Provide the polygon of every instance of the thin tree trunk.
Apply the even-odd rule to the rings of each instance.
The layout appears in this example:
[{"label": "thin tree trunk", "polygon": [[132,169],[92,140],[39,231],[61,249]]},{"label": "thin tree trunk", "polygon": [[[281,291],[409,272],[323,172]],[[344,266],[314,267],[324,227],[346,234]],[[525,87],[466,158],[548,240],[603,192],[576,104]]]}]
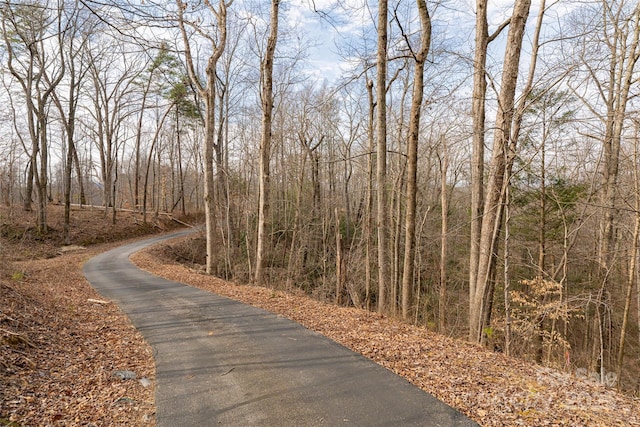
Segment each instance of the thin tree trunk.
[{"label": "thin tree trunk", "polygon": [[182,144],[180,124],[179,117],[179,109],[177,104],[175,108],[176,112],[176,134],[177,144],[179,177],[179,194],[181,206],[181,211],[182,215],[186,215],[185,195],[184,178],[184,174],[182,160]]},{"label": "thin tree trunk", "polygon": [[156,128],[149,151],[149,154],[146,163],[146,168],[144,177],[143,190],[142,210],[143,216],[143,222],[146,223],[147,221],[147,210],[148,188],[148,184],[150,169],[152,163],[154,151],[156,144],[159,139],[160,133],[163,127],[165,119],[171,111],[173,106],[169,106],[157,124]]},{"label": "thin tree trunk", "polygon": [[272,128],[271,130],[273,103],[273,65],[278,32],[278,26],[279,0],[272,0],[271,6],[270,30],[264,59],[261,64],[261,78],[262,88],[261,99],[263,112],[262,121],[262,134],[260,147],[259,190],[258,222],[257,239],[256,264],[254,280],[257,285],[263,284],[264,278],[264,264],[268,242],[267,231],[267,219],[269,214],[270,196],[270,167]]},{"label": "thin tree trunk", "polygon": [[392,259],[390,284],[391,288],[390,297],[390,311],[393,316],[396,316],[400,304],[399,293],[401,294],[400,272],[401,270],[400,260],[401,256],[400,250],[401,232],[403,227],[401,218],[402,216],[402,197],[403,189],[406,179],[405,177],[407,164],[405,160],[398,155],[398,166],[400,170],[395,183],[393,192],[390,203],[390,212],[389,217],[393,227],[393,231],[390,237],[391,251]]},{"label": "thin tree trunk", "polygon": [[225,83],[222,87],[219,97],[219,112],[217,136],[217,142],[215,146],[216,177],[217,181],[216,188],[216,203],[221,221],[220,230],[224,245],[224,250],[225,270],[224,277],[229,279],[231,272],[231,241],[232,237],[230,233],[231,228],[229,223],[230,219],[228,215],[229,200],[227,199],[228,175],[226,156],[226,121],[225,111],[227,104],[227,97],[228,83]]},{"label": "thin tree trunk", "polygon": [[38,178],[38,189],[37,193],[38,197],[37,210],[37,223],[39,232],[43,234],[48,234],[47,215],[47,207],[48,197],[47,193],[48,181],[48,166],[49,158],[48,147],[47,126],[46,119],[44,115],[44,104],[39,109],[38,118],[40,130],[40,164],[41,168]]},{"label": "thin tree trunk", "polygon": [[[605,370],[604,349],[606,345],[603,326],[605,322],[606,306],[605,296],[609,294],[610,275],[614,265],[616,237],[615,223],[618,212],[616,205],[616,196],[618,189],[620,147],[630,89],[634,81],[633,77],[640,54],[638,50],[640,34],[640,8],[636,7],[632,19],[633,23],[629,22],[623,23],[629,28],[633,28],[633,39],[628,48],[626,38],[629,34],[624,34],[616,29],[613,40],[608,40],[612,53],[611,57],[609,90],[607,101],[607,116],[605,126],[603,173],[603,187],[602,204],[604,208],[604,215],[600,224],[600,246],[598,251],[599,273],[601,288],[598,294],[598,308],[600,331],[601,348],[598,365],[602,381],[604,380]],[[621,52],[615,51],[622,46]],[[621,25],[620,21],[612,24]]]},{"label": "thin tree trunk", "polygon": [[638,147],[636,142],[636,146],[634,152],[634,176],[635,210],[635,219],[632,246],[630,253],[627,277],[627,286],[620,337],[617,360],[617,388],[620,390],[626,340],[626,336],[630,313],[633,290],[636,283],[636,277],[638,250],[640,245],[639,239],[640,237],[640,190],[638,168]]},{"label": "thin tree trunk", "polygon": [[[544,280],[545,270],[546,246],[546,179],[545,154],[546,150],[545,145],[545,138],[544,135],[540,150],[541,154],[541,165],[539,209],[538,244],[538,257],[537,274],[538,282],[541,286]],[[535,339],[537,347],[535,360],[538,364],[542,364],[543,360],[544,342],[544,334],[545,318],[543,313],[535,321],[537,331],[537,335]],[[544,305],[548,296],[543,295],[539,304]],[[547,133],[543,129],[543,135]]]},{"label": "thin tree trunk", "polygon": [[431,22],[425,0],[416,0],[421,26],[421,46],[419,51],[415,53],[414,76],[412,102],[410,114],[407,169],[408,167],[405,226],[405,242],[402,281],[402,318],[408,320],[412,317],[411,308],[413,301],[415,246],[416,215],[417,197],[418,142],[420,127],[420,118],[423,98],[424,84],[424,66],[430,48],[431,34]]},{"label": "thin tree trunk", "polygon": [[64,176],[64,212],[63,235],[64,244],[68,245],[71,244],[70,235],[70,222],[71,200],[71,177],[72,173],[74,145],[73,136],[69,134],[67,129],[67,149]]},{"label": "thin tree trunk", "polygon": [[205,226],[207,231],[206,248],[206,274],[213,274],[215,273],[214,261],[216,254],[215,231],[216,229],[215,202],[215,198],[214,158],[215,124],[215,67],[211,62],[207,68],[207,86],[208,90],[204,93],[206,114],[205,121],[204,168],[204,195],[205,217]]},{"label": "thin tree trunk", "polygon": [[378,292],[377,309],[380,314],[388,310],[387,294],[390,282],[389,267],[388,228],[389,223],[387,209],[387,173],[386,160],[387,148],[386,95],[387,72],[388,0],[378,0],[378,33],[376,66],[377,72],[376,90],[377,102],[377,131],[377,157],[376,176],[377,198],[378,274]]},{"label": "thin tree trunk", "polygon": [[215,207],[214,198],[215,186],[213,164],[215,137],[215,123],[216,113],[215,109],[216,93],[216,71],[217,63],[225,48],[227,35],[227,9],[233,1],[227,3],[223,0],[219,2],[217,11],[209,2],[205,3],[215,17],[218,36],[216,42],[212,42],[212,52],[207,62],[207,66],[205,71],[207,84],[203,86],[196,71],[189,39],[185,26],[184,12],[187,8],[187,4],[182,0],[176,0],[178,12],[178,24],[181,31],[185,52],[187,70],[192,84],[196,87],[201,96],[205,101],[205,120],[204,153],[205,183],[204,188],[206,243],[207,258],[206,263],[206,274],[212,274],[214,270],[214,260],[216,251],[215,238]]},{"label": "thin tree trunk", "polygon": [[478,308],[473,303],[475,297],[478,278],[478,270],[484,196],[484,165],[485,123],[486,116],[485,101],[487,85],[485,68],[489,38],[487,16],[487,0],[476,0],[476,23],[475,44],[472,103],[471,113],[473,122],[473,134],[471,172],[471,209],[469,291],[471,300],[469,319],[469,337],[471,341],[478,341],[478,319],[481,314],[477,312]]},{"label": "thin tree trunk", "polygon": [[79,159],[77,148],[74,143],[73,150],[73,155],[76,171],[79,189],[79,202],[82,208],[87,202],[86,197],[84,183],[81,165]]},{"label": "thin tree trunk", "polygon": [[519,0],[515,3],[508,34],[503,71],[501,91],[499,95],[491,165],[489,173],[483,212],[476,280],[470,287],[473,291],[470,303],[470,336],[473,341],[481,343],[484,339],[483,330],[490,320],[493,297],[495,273],[497,242],[501,226],[504,189],[505,178],[510,170],[507,153],[511,136],[511,129],[514,110],[514,101],[523,37],[531,2],[530,0]]},{"label": "thin tree trunk", "polygon": [[153,75],[153,68],[152,68],[143,91],[141,105],[138,120],[135,144],[134,159],[134,203],[133,210],[138,210],[140,202],[139,198],[140,176],[140,170],[141,144],[143,120],[146,107],[147,96],[149,92]]},{"label": "thin tree trunk", "polygon": [[371,310],[371,299],[372,269],[371,255],[373,244],[372,240],[373,220],[373,208],[374,204],[373,193],[373,178],[374,134],[374,118],[375,106],[373,92],[373,80],[367,80],[366,85],[369,103],[368,138],[368,143],[369,153],[367,157],[367,184],[366,207],[365,230],[366,241],[365,256],[365,306],[367,310]]},{"label": "thin tree trunk", "polygon": [[303,150],[302,156],[303,156],[298,182],[296,203],[290,249],[289,250],[289,256],[287,270],[286,289],[291,289],[294,277],[298,275],[297,263],[298,256],[296,251],[298,244],[298,238],[300,223],[302,194],[303,192],[305,168],[306,168],[307,151]]},{"label": "thin tree trunk", "polygon": [[[438,305],[438,324],[440,333],[444,333],[446,329],[446,310],[447,288],[447,267],[448,235],[448,217],[449,201],[447,187],[447,177],[449,162],[449,155],[447,147],[443,146],[443,152],[441,164],[441,188],[440,192],[441,200],[441,245],[440,268],[439,298]],[[443,145],[445,144],[443,137],[442,139]]]},{"label": "thin tree trunk", "polygon": [[511,208],[510,201],[510,186],[507,185],[505,197],[505,218],[504,251],[504,297],[505,319],[505,354],[508,358],[511,354],[512,332],[511,294],[510,293],[511,282],[510,275],[510,247],[511,249],[510,238]]},{"label": "thin tree trunk", "polygon": [[116,206],[117,200],[117,192],[118,170],[118,153],[116,145],[115,155],[114,168],[112,185],[111,190],[112,197],[111,195],[112,205],[112,216],[111,221],[114,226],[117,220],[117,210]]},{"label": "thin tree trunk", "polygon": [[340,226],[340,221],[338,213],[338,208],[336,207],[334,211],[335,217],[335,221],[336,257],[336,294],[335,303],[340,306],[342,302],[342,298],[341,298],[344,286],[343,271],[342,239],[342,236]]},{"label": "thin tree trunk", "polygon": [[31,212],[32,210],[33,187],[34,179],[34,156],[32,155],[28,165],[27,173],[25,194],[23,202],[23,210],[26,212]]}]

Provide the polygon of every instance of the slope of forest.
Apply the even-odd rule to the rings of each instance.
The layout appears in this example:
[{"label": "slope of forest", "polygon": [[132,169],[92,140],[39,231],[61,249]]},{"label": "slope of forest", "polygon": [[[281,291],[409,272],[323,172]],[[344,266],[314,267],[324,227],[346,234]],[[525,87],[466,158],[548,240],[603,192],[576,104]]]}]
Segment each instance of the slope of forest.
[{"label": "slope of forest", "polygon": [[140,267],[166,278],[194,286],[280,314],[332,339],[388,368],[485,426],[546,425],[591,426],[640,426],[640,400],[617,392],[594,382],[578,378],[571,373],[557,371],[503,355],[469,343],[434,333],[423,327],[413,326],[399,320],[356,308],[342,307],[318,301],[297,290],[287,291],[248,285],[240,285],[202,274],[198,271],[172,261],[176,251],[169,243],[133,255],[132,260]]},{"label": "slope of forest", "polygon": [[[318,298],[395,315],[445,334],[503,350],[505,354],[559,369],[567,365],[640,397],[640,85],[640,9],[637,2],[613,0],[536,2],[517,0],[506,6],[501,2],[453,0],[446,8],[438,2],[398,0],[388,7],[371,8],[369,2],[324,2],[323,10],[312,10],[306,2],[289,3],[278,12],[279,2],[171,1],[97,1],[11,0],[1,6],[0,113],[0,202],[15,209],[29,204],[40,219],[26,237],[66,228],[46,218],[50,202],[92,204],[139,211],[148,218],[163,212],[206,212],[206,243],[198,254],[208,273],[239,282],[300,289]],[[29,256],[54,254],[56,246],[16,248]],[[315,48],[314,37],[333,42],[336,51]],[[18,242],[24,234],[8,226],[1,231]],[[350,25],[329,25],[316,32],[323,18]],[[72,242],[86,243],[71,231]]]},{"label": "slope of forest", "polygon": [[[153,386],[154,368],[151,350],[117,307],[105,301],[84,280],[81,269],[84,260],[127,239],[178,225],[170,222],[143,225],[134,213],[121,213],[115,226],[104,220],[102,210],[73,210],[74,242],[101,243],[87,248],[77,247],[62,251],[58,224],[61,208],[50,206],[51,233],[45,239],[37,237],[27,217],[16,211],[10,219],[1,207],[0,319],[0,424],[17,426],[36,425],[154,425]],[[297,291],[289,292],[236,284],[200,274],[167,258],[167,245],[133,256],[136,263],[152,272],[258,306],[290,318],[339,342],[389,368],[485,425],[640,425],[640,402],[599,385],[577,379],[573,376],[533,365],[373,313],[318,302]],[[136,372],[137,380],[122,380],[113,374],[119,371]],[[139,380],[148,377],[150,384]]]}]

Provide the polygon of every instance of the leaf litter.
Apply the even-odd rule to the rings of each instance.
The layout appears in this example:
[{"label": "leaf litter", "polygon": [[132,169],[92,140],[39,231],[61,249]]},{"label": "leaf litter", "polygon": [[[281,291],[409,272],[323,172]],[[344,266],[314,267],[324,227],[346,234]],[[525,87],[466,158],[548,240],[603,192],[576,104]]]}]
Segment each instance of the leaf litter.
[{"label": "leaf litter", "polygon": [[284,316],[345,346],[394,372],[485,426],[640,426],[640,400],[595,383],[561,372],[497,353],[473,344],[434,333],[423,327],[411,325],[396,319],[360,309],[338,306],[313,299],[300,291],[284,291],[248,285],[239,285],[213,277],[160,257],[161,251],[152,248],[132,255],[132,261],[140,267],[162,277],[200,288]]},{"label": "leaf litter", "polygon": [[[113,244],[76,252],[70,252],[51,259],[15,262],[0,270],[0,424],[20,426],[62,425],[67,426],[155,426],[153,383],[155,376],[152,350],[120,310],[92,289],[82,275],[82,263],[94,255],[109,248]],[[131,257],[139,266],[158,275],[204,289],[287,317],[365,356],[396,373],[485,426],[640,426],[640,400],[571,375],[505,356],[468,343],[436,334],[426,329],[360,309],[340,307],[315,300],[298,291],[288,292],[227,282],[157,258],[151,249]],[[119,371],[130,371],[146,381],[122,380],[113,374]]]},{"label": "leaf litter", "polygon": [[[0,425],[27,426],[155,426],[155,409],[153,389],[144,386],[137,381],[124,381],[113,374],[119,371],[135,371],[139,377],[156,378],[151,348],[115,304],[104,304],[103,298],[86,282],[82,273],[82,263],[100,251],[94,249],[81,253],[69,253],[51,259],[15,262],[10,264],[13,270],[25,272],[20,280],[13,279],[4,271],[0,279]],[[11,340],[12,335],[21,339]]]}]

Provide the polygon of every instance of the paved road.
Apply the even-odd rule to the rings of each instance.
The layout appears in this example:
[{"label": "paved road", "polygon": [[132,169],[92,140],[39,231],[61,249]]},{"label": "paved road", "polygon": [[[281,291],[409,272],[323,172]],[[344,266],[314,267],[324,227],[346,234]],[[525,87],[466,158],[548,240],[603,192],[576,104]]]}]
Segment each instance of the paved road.
[{"label": "paved road", "polygon": [[461,414],[384,368],[320,335],[282,317],[189,286],[155,277],[136,268],[127,260],[130,254],[152,244],[187,233],[178,232],[117,248],[91,259],[84,267],[85,276],[101,294],[117,303],[129,317],[153,348],[157,367],[156,380],[157,426],[162,427],[199,426],[333,426],[469,426],[476,425]]}]

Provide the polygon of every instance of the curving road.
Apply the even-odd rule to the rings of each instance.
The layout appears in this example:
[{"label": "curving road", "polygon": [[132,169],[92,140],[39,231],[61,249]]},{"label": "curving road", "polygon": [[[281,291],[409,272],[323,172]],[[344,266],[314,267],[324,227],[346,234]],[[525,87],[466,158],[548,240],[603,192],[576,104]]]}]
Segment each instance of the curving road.
[{"label": "curving road", "polygon": [[182,231],[127,245],[99,255],[85,264],[83,272],[93,287],[120,306],[154,349],[156,368],[156,418],[158,427],[197,426],[425,426],[470,426],[477,425],[458,412],[389,371],[336,343],[295,323],[273,314],[211,293],[151,275],[137,268],[129,262],[129,254],[156,243],[191,232]]}]

